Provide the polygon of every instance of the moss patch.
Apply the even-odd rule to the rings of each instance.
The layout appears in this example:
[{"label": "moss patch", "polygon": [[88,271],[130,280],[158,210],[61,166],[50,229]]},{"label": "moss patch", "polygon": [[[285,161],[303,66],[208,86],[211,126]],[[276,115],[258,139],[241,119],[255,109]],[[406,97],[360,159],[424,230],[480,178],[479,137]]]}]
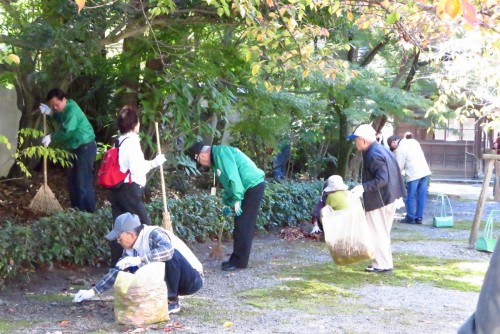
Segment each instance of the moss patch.
[{"label": "moss patch", "polygon": [[55,294],[38,294],[28,295],[27,297],[30,299],[47,303],[56,302],[71,302],[73,298],[73,296],[69,294],[65,293],[59,293]]},{"label": "moss patch", "polygon": [[15,330],[25,327],[27,327],[31,326],[34,322],[26,321],[9,321],[0,319],[0,333],[8,333]]},{"label": "moss patch", "polygon": [[329,309],[334,310],[338,303],[338,296],[354,296],[351,292],[341,289],[330,284],[309,280],[294,280],[292,281],[285,281],[283,284],[267,288],[254,289],[242,292],[238,294],[246,303],[259,308],[265,308],[277,310],[290,309],[296,309],[305,311],[309,313],[315,313]]},{"label": "moss patch", "polygon": [[341,288],[347,289],[368,284],[380,284],[398,286],[404,286],[417,283],[428,284],[441,288],[464,291],[479,292],[481,284],[477,284],[484,276],[487,266],[487,262],[483,262],[482,270],[476,269],[472,270],[464,264],[469,263],[479,263],[474,261],[463,261],[413,255],[405,254],[394,254],[395,269],[393,273],[389,274],[373,274],[364,272],[365,264],[357,264],[350,266],[339,267],[332,263],[321,264],[305,267],[300,271],[295,270],[281,273],[280,275],[294,275],[300,279],[309,280],[315,280],[326,283],[332,283]]}]

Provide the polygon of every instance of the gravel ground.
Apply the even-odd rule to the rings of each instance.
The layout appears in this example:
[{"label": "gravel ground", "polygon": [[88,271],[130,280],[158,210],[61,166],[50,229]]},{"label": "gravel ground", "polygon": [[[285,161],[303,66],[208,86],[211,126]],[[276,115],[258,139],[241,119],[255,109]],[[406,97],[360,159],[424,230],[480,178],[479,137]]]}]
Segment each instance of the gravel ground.
[{"label": "gravel ground", "polygon": [[[339,296],[337,306],[308,311],[291,308],[272,310],[248,305],[238,293],[249,289],[267,287],[283,283],[277,273],[284,268],[292,268],[300,271],[302,267],[316,263],[331,262],[331,258],[323,243],[311,240],[302,240],[287,241],[278,237],[277,232],[255,238],[250,267],[245,270],[228,273],[220,271],[220,262],[207,259],[211,244],[194,244],[194,250],[205,265],[205,287],[196,294],[181,299],[182,312],[172,317],[171,323],[135,329],[115,324],[112,309],[111,294],[105,294],[102,299],[75,305],[68,299],[51,301],[40,297],[62,292],[74,293],[71,284],[75,277],[85,278],[87,283],[95,281],[106,271],[102,268],[56,269],[39,273],[36,279],[27,285],[19,283],[9,287],[0,293],[0,333],[2,321],[27,320],[31,323],[19,323],[7,333],[57,334],[68,333],[156,333],[164,331],[195,333],[353,333],[421,333],[426,334],[453,333],[475,309],[478,293],[437,288],[426,284],[413,284],[405,287],[385,285],[383,277],[378,284],[368,284],[350,290],[350,296]],[[490,255],[467,248],[469,230],[439,229],[431,227],[433,200],[428,203],[424,225],[409,225],[394,223],[393,235],[393,253],[415,254],[477,262],[485,271]],[[473,220],[476,202],[463,198],[452,198],[456,220]],[[488,202],[485,208],[485,216],[494,208],[498,208],[498,203]],[[231,242],[223,245],[228,253],[231,248]],[[231,326],[223,327],[226,322],[231,322]]]}]

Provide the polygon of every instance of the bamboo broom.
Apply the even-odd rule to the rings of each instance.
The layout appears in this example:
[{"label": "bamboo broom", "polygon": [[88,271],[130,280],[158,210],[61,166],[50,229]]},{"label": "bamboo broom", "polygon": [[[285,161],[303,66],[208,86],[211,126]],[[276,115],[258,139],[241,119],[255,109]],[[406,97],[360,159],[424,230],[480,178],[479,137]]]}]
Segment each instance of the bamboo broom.
[{"label": "bamboo broom", "polygon": [[[51,214],[57,212],[63,211],[62,207],[49,187],[47,183],[47,159],[46,154],[43,158],[43,162],[44,184],[40,188],[35,196],[32,200],[29,206],[29,209],[36,213],[47,214]],[[44,136],[47,132],[46,115],[44,113],[43,118]]]},{"label": "bamboo broom", "polygon": [[[168,211],[166,195],[165,184],[163,169],[163,165],[160,165],[161,189],[162,187],[163,209],[164,207],[162,225],[167,230],[173,232],[173,229],[169,211]],[[155,122],[156,136],[157,142],[158,154],[161,154],[160,138],[159,133],[159,129],[158,122]]]},{"label": "bamboo broom", "polygon": [[[219,260],[223,258],[222,237],[224,229],[226,218],[223,214],[223,218],[221,220],[221,225],[220,230],[218,234],[218,238],[217,243],[211,250],[209,254],[209,259],[215,260]],[[216,196],[215,178],[215,174],[214,172],[213,179],[213,185],[211,189],[210,193],[212,196]]]}]

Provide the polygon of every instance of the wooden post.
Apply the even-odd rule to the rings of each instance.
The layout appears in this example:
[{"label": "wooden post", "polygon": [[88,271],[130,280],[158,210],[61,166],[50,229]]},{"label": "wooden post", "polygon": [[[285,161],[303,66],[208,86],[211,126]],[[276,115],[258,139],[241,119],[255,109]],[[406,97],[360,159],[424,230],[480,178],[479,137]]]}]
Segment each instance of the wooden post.
[{"label": "wooden post", "polygon": [[492,175],[494,163],[496,159],[500,159],[500,156],[495,154],[483,154],[483,159],[487,160],[486,169],[486,174],[484,179],[482,188],[479,199],[477,205],[475,214],[471,229],[469,241],[469,247],[474,249],[478,231],[480,225],[481,219],[483,213],[487,192]]},{"label": "wooden post", "polygon": [[498,161],[495,161],[495,174],[494,193],[494,201],[499,202],[500,202],[500,160],[496,160]]}]

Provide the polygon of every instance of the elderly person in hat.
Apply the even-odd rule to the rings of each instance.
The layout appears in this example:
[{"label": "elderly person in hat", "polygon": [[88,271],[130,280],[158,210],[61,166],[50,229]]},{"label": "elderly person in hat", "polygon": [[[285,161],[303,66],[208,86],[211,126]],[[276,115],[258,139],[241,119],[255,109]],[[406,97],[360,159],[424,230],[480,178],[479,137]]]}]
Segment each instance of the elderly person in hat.
[{"label": "elderly person in hat", "polygon": [[363,197],[365,212],[367,220],[375,245],[375,255],[371,266],[364,270],[371,273],[378,273],[389,272],[393,270],[393,260],[391,246],[390,231],[391,231],[396,209],[396,200],[405,196],[405,188],[398,164],[393,154],[385,147],[380,144],[376,141],[376,133],[373,127],[369,124],[362,124],[347,138],[354,141],[357,149],[362,152],[363,157],[362,184],[353,188],[352,192]]},{"label": "elderly person in hat", "polygon": [[429,166],[421,146],[418,141],[412,138],[411,133],[407,132],[402,140],[397,134],[390,137],[391,143],[391,149],[394,153],[402,174],[405,175],[407,195],[404,199],[406,210],[406,217],[400,223],[417,224],[422,224],[423,217],[427,196],[427,191],[428,183],[431,173]]},{"label": "elderly person in hat", "polygon": [[324,205],[329,205],[332,209],[336,210],[340,210],[347,209],[349,206],[347,188],[348,190],[348,186],[344,184],[342,177],[338,175],[331,175],[327,180],[326,185],[323,191],[322,199],[317,204],[315,208],[313,213],[312,222],[314,226],[310,234],[318,233],[322,232],[318,224],[320,212]]},{"label": "elderly person in hat", "polygon": [[120,269],[134,272],[139,268],[151,262],[165,262],[165,280],[168,290],[168,307],[169,313],[176,313],[180,311],[178,295],[190,295],[198,291],[203,285],[203,268],[201,263],[187,246],[177,237],[172,233],[158,226],[149,226],[141,223],[138,216],[127,212],[117,217],[113,229],[105,237],[108,241],[117,240],[124,250],[123,256],[117,263],[92,289],[79,291],[74,298],[74,302],[80,302],[92,298],[96,293],[100,294],[110,289],[114,284]]},{"label": "elderly person in hat", "polygon": [[228,261],[222,262],[222,271],[229,271],[247,268],[257,219],[265,188],[264,172],[256,166],[252,160],[237,148],[228,146],[221,146],[217,145],[209,146],[202,143],[198,142],[189,149],[189,156],[200,165],[206,167],[212,167],[213,172],[218,178],[224,189],[223,203],[226,205],[234,208],[233,251]]}]

